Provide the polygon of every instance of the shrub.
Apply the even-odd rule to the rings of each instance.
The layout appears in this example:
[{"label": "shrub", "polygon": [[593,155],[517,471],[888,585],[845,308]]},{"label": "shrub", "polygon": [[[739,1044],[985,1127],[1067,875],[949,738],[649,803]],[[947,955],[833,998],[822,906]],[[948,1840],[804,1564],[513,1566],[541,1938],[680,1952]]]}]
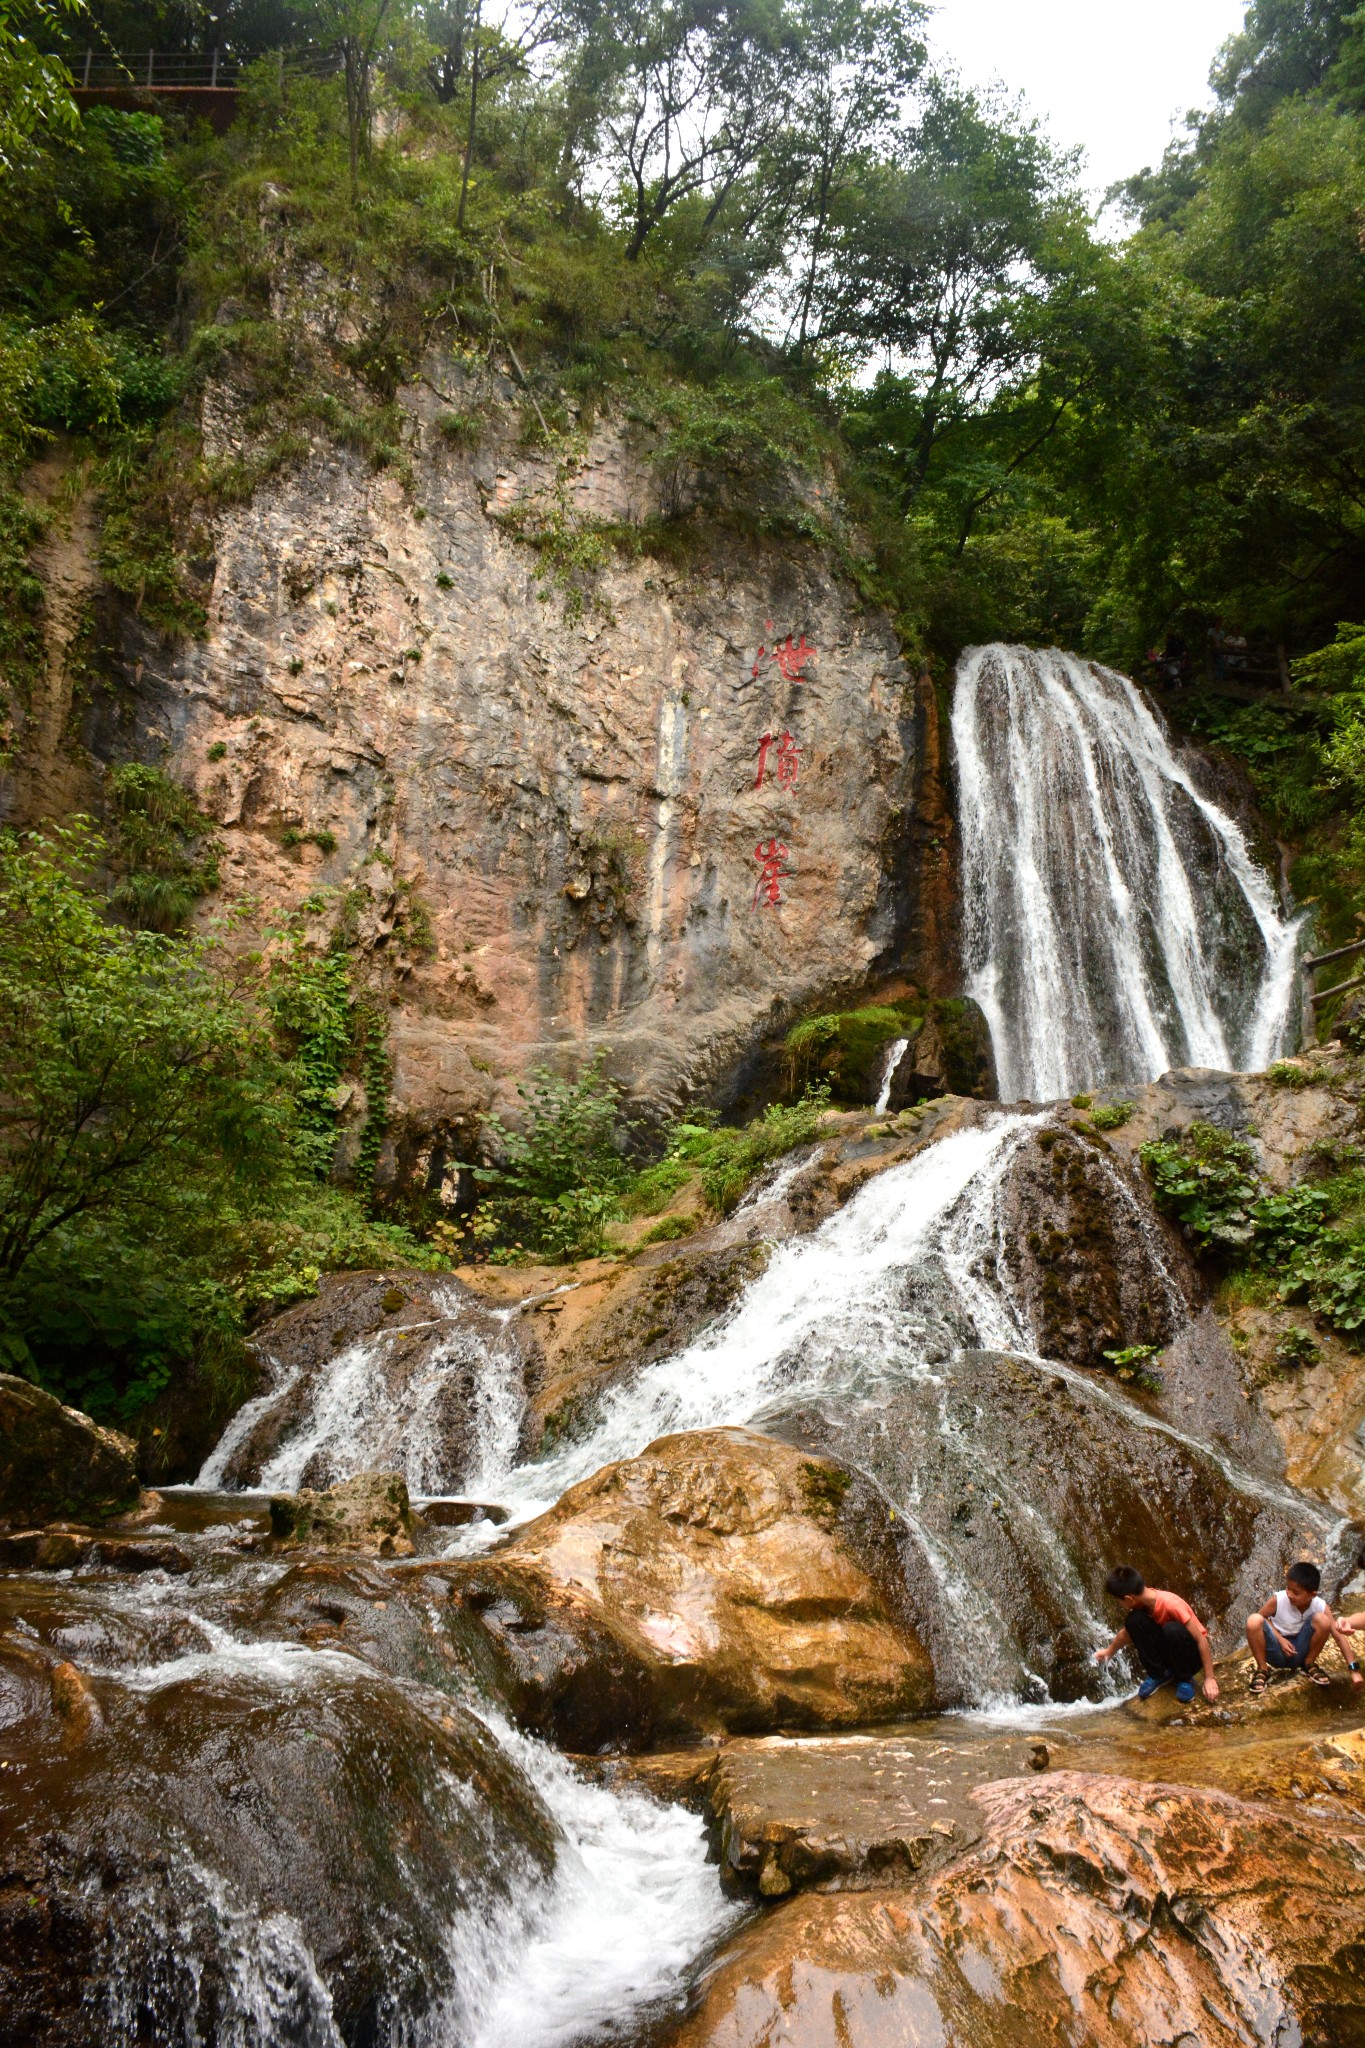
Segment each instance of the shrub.
[{"label": "shrub", "polygon": [[1107,1131],[1120,1128],[1127,1124],[1135,1113],[1136,1105],[1131,1101],[1122,1101],[1094,1109],[1091,1114],[1091,1121],[1095,1128],[1101,1131]]},{"label": "shrub", "polygon": [[1104,1350],[1103,1357],[1121,1381],[1135,1384],[1150,1392],[1160,1394],[1163,1390],[1163,1383],[1152,1362],[1160,1359],[1161,1347],[1148,1344],[1138,1344],[1129,1346]]},{"label": "shrub", "polygon": [[1142,1148],[1140,1156],[1151,1180],[1158,1207],[1175,1219],[1199,1251],[1217,1250],[1228,1252],[1247,1248],[1256,1236],[1252,1209],[1261,1189],[1251,1146],[1211,1124],[1195,1122],[1182,1139],[1155,1140]]},{"label": "shrub", "polygon": [[483,1128],[501,1152],[501,1165],[476,1168],[479,1185],[492,1191],[481,1203],[481,1233],[554,1260],[596,1256],[605,1248],[607,1225],[621,1214],[621,1197],[631,1176],[617,1144],[620,1090],[604,1071],[604,1054],[599,1054],[571,1081],[540,1067],[517,1089],[524,1107],[522,1128],[513,1130],[496,1115],[488,1117]]},{"label": "shrub", "polygon": [[767,1165],[816,1136],[821,1116],[830,1102],[827,1084],[809,1086],[795,1105],[771,1105],[761,1117],[743,1128],[720,1128],[711,1123],[681,1123],[675,1126],[670,1145],[670,1156],[698,1168],[708,1204],[718,1213],[727,1214],[734,1208],[758,1173]]},{"label": "shrub", "polygon": [[191,797],[158,768],[131,762],[112,769],[108,781],[112,818],[109,860],[116,879],[112,895],[115,905],[135,928],[169,934],[186,928],[197,900],[218,887],[217,843],[212,839],[213,821],[199,812]]},{"label": "shrub", "polygon": [[1278,1061],[1267,1070],[1266,1079],[1278,1087],[1297,1090],[1313,1086],[1316,1079],[1312,1069],[1293,1061]]}]

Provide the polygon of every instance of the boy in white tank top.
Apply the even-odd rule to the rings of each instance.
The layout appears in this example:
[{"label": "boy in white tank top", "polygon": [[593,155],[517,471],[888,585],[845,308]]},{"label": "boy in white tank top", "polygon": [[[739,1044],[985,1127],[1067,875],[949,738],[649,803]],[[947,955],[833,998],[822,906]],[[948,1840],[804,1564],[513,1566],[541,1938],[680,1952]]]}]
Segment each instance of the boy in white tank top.
[{"label": "boy in white tank top", "polygon": [[1364,1682],[1346,1637],[1346,1629],[1357,1622],[1365,1622],[1365,1616],[1352,1617],[1340,1625],[1319,1593],[1321,1575],[1317,1566],[1305,1561],[1290,1565],[1284,1589],[1266,1601],[1260,1610],[1248,1618],[1245,1632],[1257,1664],[1250,1689],[1253,1698],[1264,1693],[1269,1681],[1269,1667],[1304,1671],[1316,1685],[1326,1686],[1332,1683],[1317,1661],[1329,1637],[1335,1637],[1348,1663],[1354,1688]]}]

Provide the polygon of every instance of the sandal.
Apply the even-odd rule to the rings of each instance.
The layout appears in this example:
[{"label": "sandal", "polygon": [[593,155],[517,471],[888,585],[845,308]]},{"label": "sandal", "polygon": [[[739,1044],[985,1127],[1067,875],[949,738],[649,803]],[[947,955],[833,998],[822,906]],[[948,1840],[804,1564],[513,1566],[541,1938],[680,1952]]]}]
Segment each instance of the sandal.
[{"label": "sandal", "polygon": [[1323,1688],[1330,1687],[1332,1681],[1329,1675],[1316,1664],[1304,1666],[1305,1674],[1314,1685]]},{"label": "sandal", "polygon": [[1264,1695],[1269,1685],[1269,1674],[1267,1669],[1257,1669],[1250,1682],[1249,1693],[1251,1698],[1258,1698]]}]

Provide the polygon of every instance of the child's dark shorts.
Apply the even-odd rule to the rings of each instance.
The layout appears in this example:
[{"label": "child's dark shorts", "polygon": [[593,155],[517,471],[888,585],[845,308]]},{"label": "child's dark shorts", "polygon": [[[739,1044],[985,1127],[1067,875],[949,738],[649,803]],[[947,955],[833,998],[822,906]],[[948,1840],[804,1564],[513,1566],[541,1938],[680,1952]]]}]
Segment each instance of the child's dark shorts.
[{"label": "child's dark shorts", "polygon": [[1302,1665],[1310,1644],[1314,1627],[1314,1621],[1306,1618],[1296,1635],[1285,1637],[1292,1644],[1293,1655],[1286,1653],[1273,1629],[1268,1624],[1265,1633],[1265,1645],[1268,1664],[1281,1668],[1296,1668]]}]

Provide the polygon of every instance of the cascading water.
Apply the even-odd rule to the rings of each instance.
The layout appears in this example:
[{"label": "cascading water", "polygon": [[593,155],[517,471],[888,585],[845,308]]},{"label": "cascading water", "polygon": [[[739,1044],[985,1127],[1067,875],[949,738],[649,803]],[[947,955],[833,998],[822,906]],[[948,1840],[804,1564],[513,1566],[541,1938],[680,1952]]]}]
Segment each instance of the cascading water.
[{"label": "cascading water", "polygon": [[[435,1596],[420,1641],[402,1635],[422,1594],[358,1584],[369,1568],[267,1556],[217,1498],[218,1535],[187,1574],[62,1593],[49,1616],[34,1593],[16,1626],[66,1656],[78,1647],[102,1686],[95,1738],[54,1765],[64,1829],[73,1806],[100,1842],[106,1806],[133,1833],[118,1853],[147,1874],[126,1895],[101,1979],[101,2038],[130,2048],[154,2008],[170,2034],[242,2048],[339,2048],[339,1998],[351,2000],[347,2035],[412,2048],[545,2048],[648,2035],[741,1911],[722,1897],[695,1816],[594,1786],[489,1705],[443,1635]],[[240,1413],[200,1475],[203,1487],[323,1484],[378,1465],[403,1471],[415,1493],[471,1489],[524,1522],[585,1476],[672,1431],[744,1424],[841,1457],[872,1477],[907,1528],[920,1625],[945,1693],[991,1711],[1095,1695],[1098,1587],[1116,1500],[1120,1522],[1227,1554],[1224,1609],[1244,1612],[1292,1543],[1334,1554],[1329,1520],[1280,1484],[1244,1470],[1097,1376],[1042,1358],[1022,1286],[1016,1206],[1027,1149],[1070,1139],[1046,1116],[981,1106],[908,1161],[877,1174],[818,1229],[780,1244],[735,1307],[678,1352],[609,1389],[546,1458],[517,1462],[525,1389],[508,1319],[457,1288],[433,1292],[433,1320],[386,1327],[288,1371]],[[991,1021],[1003,1096],[1041,1100],[1104,1081],[1137,1081],[1178,1062],[1265,1064],[1285,1039],[1296,945],[1234,823],[1197,792],[1131,683],[1070,657],[986,648],[963,661],[955,708],[971,987]],[[351,1832],[315,1899],[294,1866],[325,1848],[332,1796],[380,1840],[403,1837],[398,1907],[364,1896],[358,1937],[376,1972],[367,2005],[320,1945],[349,1903]],[[1177,1325],[1184,1303],[1121,1169],[1097,1152],[1102,1204],[1148,1233],[1141,1281]],[[300,1835],[254,1827],[240,1795],[273,1744]],[[127,1754],[143,1758],[163,1743],[163,1788],[188,1787],[181,1805],[125,1797]],[[752,1235],[808,1168],[793,1156],[743,1206]],[[325,1642],[360,1606],[374,1637],[354,1650]],[[328,1741],[345,1765],[292,1794]],[[450,1549],[478,1549],[493,1533],[487,1522],[454,1534]],[[889,1047],[877,1108],[886,1109],[903,1044]]]},{"label": "cascading water", "polygon": [[1261,1069],[1286,1045],[1296,973],[1297,927],[1283,919],[1236,823],[1197,789],[1139,692],[1126,677],[1062,652],[991,646],[968,651],[959,665],[952,721],[958,781],[967,991],[980,1003],[992,1031],[1001,1099],[1051,1100],[1084,1087],[1149,1080],[1174,1066]]}]

